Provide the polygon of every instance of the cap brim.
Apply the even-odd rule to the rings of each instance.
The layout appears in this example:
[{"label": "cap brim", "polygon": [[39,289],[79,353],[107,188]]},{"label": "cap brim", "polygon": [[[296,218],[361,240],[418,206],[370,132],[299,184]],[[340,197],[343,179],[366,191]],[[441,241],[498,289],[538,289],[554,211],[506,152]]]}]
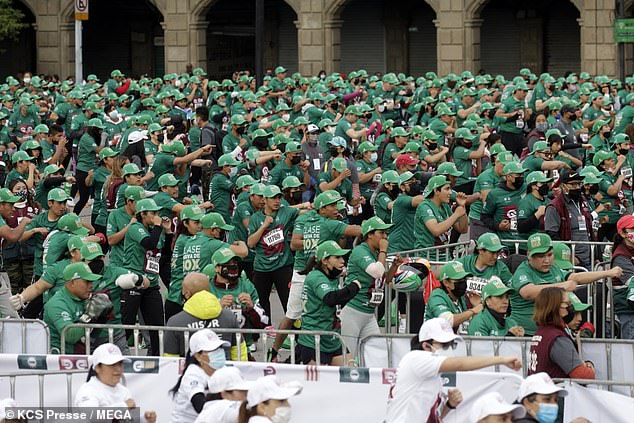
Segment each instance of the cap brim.
[{"label": "cap brim", "polygon": [[282,400],[288,399],[298,394],[302,389],[302,387],[279,387],[274,390],[267,395],[269,399]]},{"label": "cap brim", "polygon": [[540,254],[548,252],[552,247],[552,246],[548,247],[539,247],[529,251],[529,257],[530,257],[535,254]]},{"label": "cap brim", "polygon": [[482,247],[478,247],[478,248],[483,249],[487,251],[497,252],[505,248],[503,245],[499,244],[499,245],[487,247],[487,248]]},{"label": "cap brim", "polygon": [[81,279],[84,279],[88,281],[95,281],[101,279],[102,277],[101,275],[93,274],[89,274],[91,275],[87,275]]},{"label": "cap brim", "polygon": [[225,230],[229,231],[233,231],[235,228],[235,226],[227,224],[224,225],[220,226],[219,227],[219,228]]},{"label": "cap brim", "polygon": [[89,229],[85,227],[82,226],[70,232],[76,235],[85,235],[89,233]]}]

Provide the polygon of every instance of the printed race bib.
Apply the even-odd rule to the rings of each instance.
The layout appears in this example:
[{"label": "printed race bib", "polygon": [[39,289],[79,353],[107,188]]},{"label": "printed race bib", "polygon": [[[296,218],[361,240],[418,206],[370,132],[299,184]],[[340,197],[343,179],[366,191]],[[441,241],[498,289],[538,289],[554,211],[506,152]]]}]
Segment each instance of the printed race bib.
[{"label": "printed race bib", "polygon": [[580,136],[580,138],[583,143],[587,143],[588,139],[589,139],[589,135],[586,133],[581,133]]},{"label": "printed race bib", "polygon": [[146,272],[153,274],[159,274],[160,268],[160,259],[161,253],[159,252],[154,253],[153,251],[147,251],[146,253],[145,264],[144,268]]},{"label": "printed race bib", "polygon": [[374,176],[372,180],[373,182],[378,184],[379,183],[380,183],[382,179],[382,175],[381,174],[378,174],[374,175]]},{"label": "printed race bib", "polygon": [[632,168],[630,167],[622,167],[620,171],[620,174],[626,178],[632,177]]},{"label": "printed race bib", "polygon": [[481,295],[483,287],[490,281],[488,279],[477,277],[471,277],[467,279],[467,288],[466,292]]},{"label": "printed race bib", "polygon": [[584,216],[578,216],[578,226],[580,231],[587,231],[587,229],[586,220]]},{"label": "printed race bib", "polygon": [[516,128],[521,129],[523,129],[524,125],[524,121],[521,119],[519,119],[515,121],[515,124]]},{"label": "printed race bib", "polygon": [[379,306],[382,302],[384,297],[384,293],[381,289],[381,291],[377,291],[373,289],[372,289],[369,302],[368,303],[370,306],[375,307]]},{"label": "printed race bib", "polygon": [[510,230],[513,231],[517,231],[517,206],[515,205],[513,206],[505,206],[504,209],[504,217],[510,221]]},{"label": "printed race bib", "polygon": [[262,238],[263,243],[268,247],[272,247],[284,242],[284,234],[281,228],[277,228],[265,234]]}]

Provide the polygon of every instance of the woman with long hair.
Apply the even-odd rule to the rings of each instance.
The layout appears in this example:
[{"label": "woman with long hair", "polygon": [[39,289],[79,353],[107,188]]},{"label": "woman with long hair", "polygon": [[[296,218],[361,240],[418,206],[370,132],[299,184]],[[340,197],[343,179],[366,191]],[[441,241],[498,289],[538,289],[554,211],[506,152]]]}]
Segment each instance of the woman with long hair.
[{"label": "woman with long hair", "polygon": [[123,175],[123,166],[129,162],[128,156],[120,156],[113,157],[113,160],[111,166],[111,172],[107,177],[104,183],[102,191],[102,197],[104,200],[106,205],[105,210],[102,210],[103,217],[107,217],[107,212],[115,209],[117,189],[120,185],[124,183]]},{"label": "woman with long hair", "polygon": [[288,423],[291,419],[291,408],[288,399],[300,393],[303,387],[296,382],[291,382],[284,384],[280,384],[275,377],[271,375],[262,377],[255,381],[250,388],[247,394],[247,399],[243,401],[239,412],[238,423]]}]

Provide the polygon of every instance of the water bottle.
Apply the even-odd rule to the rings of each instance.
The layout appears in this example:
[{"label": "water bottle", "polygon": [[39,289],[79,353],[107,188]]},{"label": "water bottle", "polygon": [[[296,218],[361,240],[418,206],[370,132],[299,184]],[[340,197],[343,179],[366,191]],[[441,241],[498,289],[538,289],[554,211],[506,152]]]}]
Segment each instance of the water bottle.
[{"label": "water bottle", "polygon": [[611,262],[612,254],[612,249],[611,245],[607,245],[604,249],[602,257],[603,261],[604,262]]}]

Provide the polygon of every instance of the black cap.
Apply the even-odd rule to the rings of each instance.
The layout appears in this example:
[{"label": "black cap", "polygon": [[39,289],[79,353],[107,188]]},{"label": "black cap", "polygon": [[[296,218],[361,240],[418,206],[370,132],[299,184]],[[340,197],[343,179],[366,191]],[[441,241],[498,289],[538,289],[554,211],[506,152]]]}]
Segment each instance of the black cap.
[{"label": "black cap", "polygon": [[579,172],[572,170],[567,170],[563,171],[560,178],[560,182],[565,184],[568,183],[575,181],[583,181],[584,177],[579,174]]},{"label": "black cap", "polygon": [[572,113],[576,112],[576,108],[569,104],[566,104],[562,106],[561,111],[562,114],[567,113]]}]

